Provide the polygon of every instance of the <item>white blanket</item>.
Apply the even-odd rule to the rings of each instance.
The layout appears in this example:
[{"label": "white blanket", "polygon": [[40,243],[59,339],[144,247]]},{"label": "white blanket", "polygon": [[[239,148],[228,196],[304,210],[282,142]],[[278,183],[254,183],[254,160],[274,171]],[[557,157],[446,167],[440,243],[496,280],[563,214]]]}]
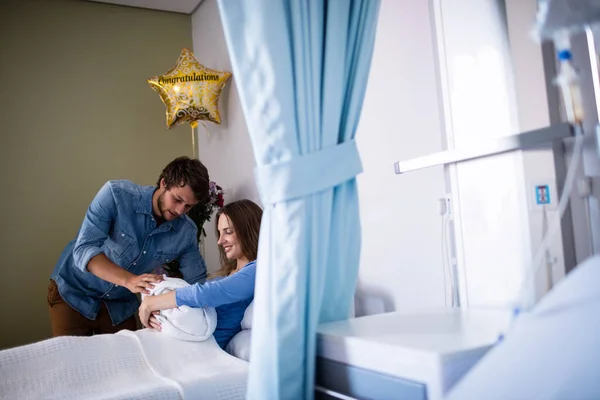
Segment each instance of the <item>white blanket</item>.
[{"label": "white blanket", "polygon": [[[193,341],[203,341],[209,338],[213,333],[216,327],[217,321],[217,314],[215,309],[211,307],[192,308],[187,306],[182,306],[177,308],[162,310],[157,318],[161,325],[163,333],[180,340]],[[181,279],[168,277],[165,275],[163,281],[154,286],[149,295],[160,295],[182,287],[189,286],[187,282]]]},{"label": "white blanket", "polygon": [[125,330],[113,335],[98,335],[90,337],[59,337],[16,348],[0,351],[0,399],[15,400],[40,399],[93,399],[114,400],[137,399],[191,399],[196,400],[245,399],[248,364],[224,352],[212,337],[202,342],[181,341],[147,329],[135,332]]}]

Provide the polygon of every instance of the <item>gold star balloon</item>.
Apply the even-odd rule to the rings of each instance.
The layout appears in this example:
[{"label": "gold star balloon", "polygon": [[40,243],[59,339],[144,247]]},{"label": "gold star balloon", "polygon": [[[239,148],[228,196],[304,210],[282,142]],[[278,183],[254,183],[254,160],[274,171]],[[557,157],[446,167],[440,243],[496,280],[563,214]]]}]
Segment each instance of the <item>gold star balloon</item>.
[{"label": "gold star balloon", "polygon": [[166,121],[168,128],[188,121],[194,129],[199,120],[206,120],[217,124],[221,123],[218,105],[219,97],[224,86],[231,77],[231,73],[209,69],[198,62],[191,51],[187,49],[183,49],[174,68],[163,75],[152,77],[147,80],[152,89],[159,93],[161,99],[166,107]]}]

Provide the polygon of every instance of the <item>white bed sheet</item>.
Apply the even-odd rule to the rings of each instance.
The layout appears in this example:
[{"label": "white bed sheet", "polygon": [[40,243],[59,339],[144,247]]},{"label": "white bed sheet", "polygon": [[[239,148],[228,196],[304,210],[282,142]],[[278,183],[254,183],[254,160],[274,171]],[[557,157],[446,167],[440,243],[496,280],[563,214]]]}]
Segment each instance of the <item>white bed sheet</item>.
[{"label": "white bed sheet", "polygon": [[122,331],[114,335],[98,335],[91,337],[59,337],[16,348],[0,351],[0,399],[100,399],[104,400],[139,399],[191,399],[198,400],[245,399],[248,369],[249,364],[228,354],[219,347],[213,337],[203,342],[191,342],[181,341],[155,331],[146,329],[134,332]]}]

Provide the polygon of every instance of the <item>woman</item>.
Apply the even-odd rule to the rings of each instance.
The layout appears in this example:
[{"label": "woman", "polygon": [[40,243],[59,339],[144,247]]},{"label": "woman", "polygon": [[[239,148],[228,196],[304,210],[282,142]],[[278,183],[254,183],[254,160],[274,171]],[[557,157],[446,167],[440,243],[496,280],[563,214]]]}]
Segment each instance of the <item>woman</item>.
[{"label": "woman", "polygon": [[139,309],[139,317],[145,327],[161,330],[160,324],[154,316],[157,311],[186,305],[192,307],[215,307],[217,312],[217,325],[213,336],[223,350],[229,342],[241,329],[240,324],[246,308],[252,301],[254,293],[256,262],[262,209],[250,200],[240,200],[225,205],[217,214],[216,231],[220,253],[221,269],[215,274],[215,278],[203,284],[196,284],[161,295],[145,297]]}]

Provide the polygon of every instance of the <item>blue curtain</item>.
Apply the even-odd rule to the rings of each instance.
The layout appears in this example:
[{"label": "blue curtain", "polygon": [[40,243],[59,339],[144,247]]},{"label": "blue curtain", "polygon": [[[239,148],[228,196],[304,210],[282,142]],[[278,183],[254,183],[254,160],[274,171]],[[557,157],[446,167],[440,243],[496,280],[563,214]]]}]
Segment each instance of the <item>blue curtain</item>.
[{"label": "blue curtain", "polygon": [[372,56],[380,0],[219,0],[219,7],[234,74],[251,138],[257,165],[255,175],[264,210],[259,247],[248,398],[260,400],[313,398],[317,324],[348,318],[358,274],[361,232],[355,176],[363,170],[354,139],[360,114]]}]

